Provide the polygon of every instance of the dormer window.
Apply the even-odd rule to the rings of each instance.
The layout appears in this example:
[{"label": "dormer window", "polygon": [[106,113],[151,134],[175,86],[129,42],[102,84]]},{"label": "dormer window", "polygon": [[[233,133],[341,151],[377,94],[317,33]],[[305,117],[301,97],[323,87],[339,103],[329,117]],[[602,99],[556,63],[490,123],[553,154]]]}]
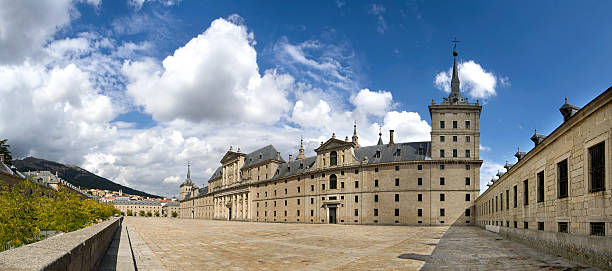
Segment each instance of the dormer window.
[{"label": "dormer window", "polygon": [[423,151],[424,153],[423,148],[423,147],[424,146],[420,145],[419,144],[418,155],[423,155]]},{"label": "dormer window", "polygon": [[381,151],[377,150],[375,156],[375,158],[380,158],[380,152]]},{"label": "dormer window", "polygon": [[301,163],[300,162],[299,169],[303,169],[303,164]]},{"label": "dormer window", "polygon": [[401,154],[401,149],[397,148],[399,149],[396,149],[395,156],[400,156]]},{"label": "dormer window", "polygon": [[262,154],[259,154],[259,159],[262,159]]}]

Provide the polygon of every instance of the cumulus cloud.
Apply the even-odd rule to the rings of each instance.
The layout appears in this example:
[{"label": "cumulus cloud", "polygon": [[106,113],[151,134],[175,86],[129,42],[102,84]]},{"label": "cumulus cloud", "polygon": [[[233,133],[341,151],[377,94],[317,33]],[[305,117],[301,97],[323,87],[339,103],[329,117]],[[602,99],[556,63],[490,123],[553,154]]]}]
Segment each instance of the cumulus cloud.
[{"label": "cumulus cloud", "polygon": [[182,119],[198,122],[205,120],[245,120],[272,123],[278,120],[290,107],[286,93],[293,83],[293,78],[285,74],[279,74],[273,70],[267,70],[261,76],[256,60],[256,52],[253,46],[253,34],[248,32],[245,26],[235,24],[221,18],[212,22],[208,29],[166,58],[160,63],[153,59],[141,61],[127,61],[121,70],[128,79],[127,93],[134,97],[136,104],[144,106],[146,112],[152,114],[156,120],[168,121]]},{"label": "cumulus cloud", "polygon": [[[479,64],[471,60],[458,63],[458,73],[461,84],[461,91],[468,94],[471,98],[477,98],[486,99],[496,95],[496,90],[498,82],[502,85],[508,85],[509,81],[508,77],[497,77],[494,73],[487,71]],[[435,77],[434,83],[437,88],[445,91],[446,92],[450,92],[451,88],[451,80],[452,68],[447,71],[438,73]]]},{"label": "cumulus cloud", "polygon": [[352,105],[355,105],[356,109],[363,113],[375,116],[383,116],[391,108],[393,99],[391,92],[385,91],[371,91],[367,88],[359,91],[358,94],[351,98]]},{"label": "cumulus cloud", "polygon": [[487,184],[492,181],[490,180],[493,179],[497,179],[496,174],[499,172],[506,172],[506,169],[503,167],[504,165],[491,161],[487,159],[484,159],[484,161],[480,169],[480,189],[482,194],[487,188]]}]

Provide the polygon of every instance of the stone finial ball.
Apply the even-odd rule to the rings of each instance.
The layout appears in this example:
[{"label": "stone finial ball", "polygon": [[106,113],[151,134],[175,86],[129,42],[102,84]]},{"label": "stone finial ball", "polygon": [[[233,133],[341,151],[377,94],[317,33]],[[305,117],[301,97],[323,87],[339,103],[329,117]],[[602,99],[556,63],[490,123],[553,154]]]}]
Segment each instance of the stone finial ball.
[{"label": "stone finial ball", "polygon": [[458,54],[458,53],[455,49],[453,52],[453,56],[457,56]]}]

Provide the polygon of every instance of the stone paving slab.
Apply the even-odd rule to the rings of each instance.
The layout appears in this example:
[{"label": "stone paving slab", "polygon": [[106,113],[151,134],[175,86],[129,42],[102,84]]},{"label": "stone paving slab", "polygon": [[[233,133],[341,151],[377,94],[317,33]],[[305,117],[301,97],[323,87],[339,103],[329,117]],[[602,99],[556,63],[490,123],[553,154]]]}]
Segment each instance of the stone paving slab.
[{"label": "stone paving slab", "polygon": [[138,236],[138,241],[131,239],[135,254],[141,255],[137,261],[139,270],[596,270],[566,260],[560,257],[546,254],[518,243],[506,240],[495,234],[476,227],[455,226],[435,227],[304,224],[246,222],[164,218],[127,217],[123,222],[130,230],[130,236]]}]

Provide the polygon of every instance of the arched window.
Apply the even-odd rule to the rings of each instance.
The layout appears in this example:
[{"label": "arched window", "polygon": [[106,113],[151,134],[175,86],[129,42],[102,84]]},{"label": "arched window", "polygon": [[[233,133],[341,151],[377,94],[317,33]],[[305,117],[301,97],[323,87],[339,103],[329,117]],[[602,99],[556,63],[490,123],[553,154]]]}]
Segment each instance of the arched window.
[{"label": "arched window", "polygon": [[337,178],[335,174],[334,174],[330,175],[329,189],[337,189]]},{"label": "arched window", "polygon": [[330,154],[330,166],[334,166],[337,165],[337,155],[336,151],[332,151]]}]

